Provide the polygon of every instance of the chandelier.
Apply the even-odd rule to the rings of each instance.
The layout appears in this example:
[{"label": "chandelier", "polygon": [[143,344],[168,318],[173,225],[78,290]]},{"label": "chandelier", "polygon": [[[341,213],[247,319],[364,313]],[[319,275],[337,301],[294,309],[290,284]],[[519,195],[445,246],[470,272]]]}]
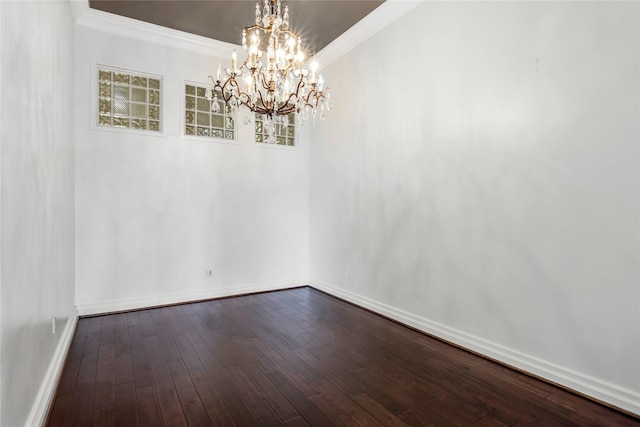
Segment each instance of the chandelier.
[{"label": "chandelier", "polygon": [[[300,37],[290,30],[289,9],[286,0],[257,0],[255,11],[255,25],[245,27],[242,33],[242,45],[246,53],[246,59],[239,67],[235,49],[232,55],[231,68],[224,68],[224,80],[219,65],[216,80],[209,76],[211,87],[206,92],[206,97],[211,103],[211,110],[218,113],[220,108],[218,101],[220,97],[232,109],[243,107],[254,113],[261,114],[268,134],[267,143],[276,143],[275,130],[276,123],[289,124],[289,114],[300,112],[302,124],[306,122],[309,110],[314,118],[320,109],[320,118],[324,119],[325,110],[331,110],[330,96],[318,71],[318,65],[315,59],[311,61],[308,69]],[[245,123],[250,122],[246,116]]]}]

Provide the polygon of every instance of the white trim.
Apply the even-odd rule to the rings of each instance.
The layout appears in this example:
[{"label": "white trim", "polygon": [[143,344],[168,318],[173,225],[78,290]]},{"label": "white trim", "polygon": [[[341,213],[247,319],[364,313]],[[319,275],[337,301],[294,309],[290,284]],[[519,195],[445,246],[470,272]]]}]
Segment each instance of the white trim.
[{"label": "white trim", "polygon": [[218,288],[204,289],[197,291],[182,292],[147,296],[92,303],[78,304],[77,309],[80,316],[101,314],[115,312],[147,308],[171,304],[185,303],[202,300],[238,295],[305,286],[307,285],[307,278],[294,279],[282,280],[248,284]]},{"label": "white trim", "polygon": [[78,25],[117,35],[159,44],[202,54],[206,54],[218,57],[229,57],[231,52],[235,49],[242,49],[241,46],[208,38],[121,16],[90,8],[87,0],[69,0],[71,4],[73,15]]},{"label": "white trim", "polygon": [[417,329],[491,358],[548,380],[635,414],[640,415],[640,393],[590,376],[517,351],[481,338],[413,314],[315,279],[309,279],[309,286],[358,305]]},{"label": "white trim", "polygon": [[67,320],[67,321],[46,373],[44,377],[33,405],[29,413],[25,426],[43,426],[45,422],[49,410],[52,405],[58,382],[63,370],[66,357],[72,341],[79,316],[75,314]]},{"label": "white trim", "polygon": [[378,32],[382,29],[421,4],[425,0],[386,0],[386,1],[324,48],[316,55],[316,59],[321,66],[325,67]]},{"label": "white trim", "polygon": [[[233,50],[241,49],[240,44],[234,44],[192,34],[90,8],[87,0],[69,0],[75,20],[79,25],[114,34],[186,50],[202,54],[207,54],[218,57],[228,57]],[[315,56],[322,66],[326,66],[422,3],[425,0],[387,0],[323,49]]]}]

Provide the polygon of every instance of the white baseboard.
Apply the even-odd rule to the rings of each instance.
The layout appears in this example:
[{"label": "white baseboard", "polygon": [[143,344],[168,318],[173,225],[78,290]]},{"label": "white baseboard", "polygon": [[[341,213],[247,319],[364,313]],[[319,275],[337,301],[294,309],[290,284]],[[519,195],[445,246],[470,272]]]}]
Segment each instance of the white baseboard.
[{"label": "white baseboard", "polygon": [[452,343],[527,372],[624,410],[635,414],[640,415],[640,393],[594,378],[590,376],[514,350],[418,316],[315,279],[309,279],[309,286],[350,302]]},{"label": "white baseboard", "polygon": [[139,309],[172,304],[184,303],[194,301],[252,293],[270,291],[295,287],[306,286],[308,281],[307,277],[306,278],[292,279],[264,282],[225,287],[220,287],[203,290],[156,295],[125,299],[83,304],[78,304],[77,309],[80,316],[92,315]]},{"label": "white baseboard", "polygon": [[68,319],[62,332],[61,336],[50,363],[26,422],[24,426],[43,426],[46,420],[48,411],[53,402],[59,377],[62,373],[67,353],[70,347],[71,343],[76,327],[78,319],[78,315],[74,315]]}]

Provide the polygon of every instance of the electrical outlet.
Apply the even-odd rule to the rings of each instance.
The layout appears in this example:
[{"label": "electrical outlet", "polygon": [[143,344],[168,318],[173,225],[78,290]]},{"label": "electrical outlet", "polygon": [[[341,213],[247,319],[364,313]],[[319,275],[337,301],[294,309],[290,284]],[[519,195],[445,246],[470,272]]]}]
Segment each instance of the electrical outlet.
[{"label": "electrical outlet", "polygon": [[204,275],[205,278],[212,278],[213,274],[213,270],[209,269],[207,270],[205,270]]},{"label": "electrical outlet", "polygon": [[53,316],[52,321],[52,334],[55,334],[56,332],[56,323],[57,319],[56,316]]},{"label": "electrical outlet", "polygon": [[351,268],[347,268],[346,271],[345,275],[348,279],[352,277],[352,272]]}]

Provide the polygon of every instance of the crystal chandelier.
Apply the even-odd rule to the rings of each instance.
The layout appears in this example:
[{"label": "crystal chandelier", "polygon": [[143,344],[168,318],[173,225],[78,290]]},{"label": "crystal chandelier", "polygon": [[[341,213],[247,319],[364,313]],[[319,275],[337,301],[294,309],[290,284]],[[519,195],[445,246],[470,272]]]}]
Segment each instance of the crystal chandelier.
[{"label": "crystal chandelier", "polygon": [[268,134],[267,143],[276,143],[275,123],[287,124],[291,113],[301,113],[301,122],[305,123],[309,110],[314,118],[320,109],[320,118],[324,119],[325,110],[331,110],[330,96],[318,71],[318,65],[314,59],[307,70],[301,38],[289,29],[289,9],[286,0],[257,0],[255,11],[255,25],[247,27],[242,31],[242,45],[248,55],[239,67],[235,50],[232,55],[231,68],[224,68],[225,78],[221,81],[221,70],[219,66],[216,80],[209,76],[211,87],[206,92],[206,97],[211,103],[211,111],[218,112],[220,108],[218,101],[220,97],[232,109],[243,107],[257,114],[262,114]]}]

